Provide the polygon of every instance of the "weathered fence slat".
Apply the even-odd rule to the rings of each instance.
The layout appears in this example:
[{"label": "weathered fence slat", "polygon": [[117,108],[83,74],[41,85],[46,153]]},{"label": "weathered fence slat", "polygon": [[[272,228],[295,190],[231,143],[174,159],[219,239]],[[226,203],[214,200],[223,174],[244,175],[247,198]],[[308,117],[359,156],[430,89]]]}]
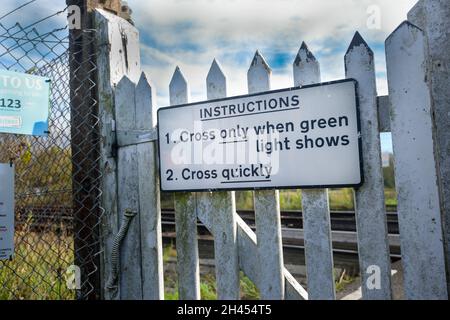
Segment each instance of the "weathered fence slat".
[{"label": "weathered fence slat", "polygon": [[[142,259],[142,274],[143,300],[164,300],[163,268],[161,218],[159,179],[157,167],[157,151],[156,142],[148,142],[137,145],[137,157],[138,167],[140,215]],[[152,86],[144,72],[142,74],[135,90],[136,112],[136,129],[146,131],[154,130],[156,126],[155,109],[154,102],[156,95]]]},{"label": "weathered fence slat", "polygon": [[[256,235],[246,223],[242,219],[237,213],[235,217],[237,225],[237,239],[239,259],[239,264],[240,268],[251,281],[258,284],[258,273],[259,271],[258,266],[257,239]],[[285,299],[292,300],[308,300],[308,295],[306,291],[295,279],[286,268],[283,268],[283,273],[285,281]],[[213,223],[211,218],[201,210],[198,211],[199,218],[207,229],[211,232],[213,231]]]},{"label": "weathered fence slat", "polygon": [[[197,201],[196,194],[192,193],[175,194],[176,243],[177,253],[177,266],[178,282],[179,298],[183,300],[200,300],[200,295],[199,257],[198,253],[197,230]],[[176,105],[189,102],[189,87],[187,81],[178,66],[175,71],[169,86],[170,96],[170,105]]]},{"label": "weathered fence slat", "polygon": [[431,103],[427,73],[426,52],[426,41],[423,33],[420,29],[408,22],[404,22],[386,41],[386,48],[387,68],[391,109],[391,125],[394,150],[395,174],[398,197],[398,211],[404,279],[405,296],[409,299],[448,299],[447,292],[443,240],[439,198],[437,169],[435,160]]},{"label": "weathered fence slat", "polygon": [[[305,255],[307,271],[308,295],[310,300],[335,300],[335,286],[334,277],[330,214],[329,207],[328,190],[324,189],[316,189],[314,190],[302,190],[302,201],[303,221],[305,248]],[[321,77],[319,63],[305,43],[303,43],[293,64],[294,74],[294,86],[302,86],[316,83],[320,83]]]},{"label": "weathered fence slat", "polygon": [[[215,269],[217,285],[217,296],[219,300],[238,300],[240,295],[239,268],[237,245],[237,229],[235,217],[236,213],[234,192],[219,192],[215,193],[197,193],[198,205],[198,211],[210,216],[213,222],[213,229],[215,257]],[[227,96],[226,78],[218,62],[214,59],[206,79],[208,100],[220,99]]]},{"label": "weathered fence slat", "polygon": [[390,121],[389,110],[390,112],[389,100],[389,96],[378,96],[377,99],[378,114],[380,130],[380,133],[386,133],[391,132]]},{"label": "weathered fence slat", "polygon": [[428,48],[427,63],[429,67],[429,71],[428,75],[430,78],[429,87],[431,91],[432,109],[434,114],[435,136],[437,148],[437,158],[439,165],[439,176],[441,200],[441,211],[444,233],[444,242],[446,259],[447,275],[447,289],[450,293],[450,112],[450,92],[449,88],[450,78],[450,38],[448,35],[450,28],[450,2],[445,0],[420,0],[417,4],[408,14],[408,20],[423,30],[427,39]]},{"label": "weathered fence slat", "polygon": [[[358,245],[363,298],[368,300],[379,299],[391,299],[391,281],[390,260],[387,229],[384,190],[384,186],[381,157],[381,148],[379,130],[375,73],[373,52],[357,31],[345,56],[346,77],[358,80],[358,91],[361,128],[364,176],[365,184],[355,192],[355,203],[358,237]],[[379,285],[375,280],[378,275],[380,280]]]},{"label": "weathered fence slat", "polygon": [[[255,218],[258,250],[259,272],[258,286],[261,294],[261,299],[284,299],[285,288],[284,287],[282,238],[281,237],[281,223],[279,201],[279,191],[255,191]],[[271,69],[257,50],[248,72],[248,89],[249,93],[255,93],[270,90]]]},{"label": "weathered fence slat", "polygon": [[[114,158],[113,147],[115,141],[114,126],[114,98],[113,87],[125,74],[134,81],[138,79],[140,71],[139,42],[139,34],[136,28],[126,21],[112,14],[100,9],[95,9],[95,23],[99,31],[98,36],[97,64],[98,70],[98,82],[97,86],[99,94],[99,117],[100,133],[102,142],[100,151],[101,157],[99,166],[102,170],[101,190],[103,191],[101,200],[103,212],[101,225],[102,255],[101,273],[102,285],[104,289],[103,295],[105,299],[121,298],[119,294],[113,296],[113,292],[106,287],[106,281],[111,275],[111,258],[114,238],[119,228],[119,218],[117,210],[117,177],[116,173],[117,167],[116,159]],[[122,39],[122,35],[128,39],[125,45]]]},{"label": "weathered fence slat", "polygon": [[[136,145],[131,145],[118,149],[117,159],[118,189],[118,212],[120,217],[130,213],[137,214],[132,219],[127,233],[124,238],[120,248],[120,265],[119,272],[120,298],[123,300],[133,299],[142,300],[142,280],[141,257],[140,225],[139,202],[139,192],[137,182],[139,178],[139,170],[137,161],[138,153]],[[123,77],[116,87],[115,96],[116,125],[117,131],[125,131],[135,129],[136,121],[135,96],[135,84],[128,77]],[[126,223],[125,220],[121,223]]]}]

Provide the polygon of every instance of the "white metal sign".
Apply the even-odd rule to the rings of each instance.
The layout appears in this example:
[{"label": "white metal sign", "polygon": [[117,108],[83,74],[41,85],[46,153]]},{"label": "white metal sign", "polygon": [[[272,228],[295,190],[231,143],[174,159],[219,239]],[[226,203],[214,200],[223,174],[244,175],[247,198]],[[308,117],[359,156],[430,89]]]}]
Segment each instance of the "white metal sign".
[{"label": "white metal sign", "polygon": [[359,187],[363,182],[362,171],[358,105],[355,80],[342,80],[334,82],[211,101],[164,108],[158,110],[158,125],[160,160],[161,190],[166,191],[197,191],[220,190],[308,188],[341,187]]},{"label": "white metal sign", "polygon": [[10,259],[13,255],[14,251],[14,167],[9,164],[0,164],[0,260]]}]

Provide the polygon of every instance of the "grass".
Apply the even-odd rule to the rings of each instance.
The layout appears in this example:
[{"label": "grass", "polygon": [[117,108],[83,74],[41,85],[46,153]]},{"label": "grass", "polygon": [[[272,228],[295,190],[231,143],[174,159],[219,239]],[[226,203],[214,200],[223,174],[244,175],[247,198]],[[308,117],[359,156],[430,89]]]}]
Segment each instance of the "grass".
[{"label": "grass", "polygon": [[[50,232],[40,234],[22,231],[16,234],[21,241],[17,244],[15,257],[12,261],[2,262],[0,270],[0,300],[9,300],[13,299],[26,300],[70,300],[75,299],[75,292],[66,287],[64,272],[73,260],[73,239],[69,237],[62,237]],[[217,300],[217,292],[215,274],[201,274],[200,292],[202,300]],[[242,300],[258,300],[260,296],[258,289],[250,279],[240,272],[240,296]],[[165,300],[179,300],[176,273],[165,270]],[[173,245],[165,246],[163,253],[164,264],[165,268],[170,260],[176,257],[176,250]],[[336,291],[341,291],[347,285],[353,282],[353,278],[343,273],[336,282]]]},{"label": "grass", "polygon": [[395,190],[396,189],[386,189],[385,192],[385,199],[387,208],[391,211],[396,211],[397,207],[397,194]]},{"label": "grass", "polygon": [[[201,300],[217,300],[217,291],[215,275],[213,274],[201,275],[200,289]],[[259,291],[253,282],[241,272],[240,275],[240,294],[241,300],[258,300],[260,297]],[[179,300],[178,289],[176,282],[172,277],[166,275],[165,280],[165,300]]]},{"label": "grass", "polygon": [[335,282],[335,284],[336,292],[340,292],[344,290],[348,285],[353,283],[356,279],[355,277],[352,277],[346,274],[345,270],[344,270],[339,277]]},{"label": "grass", "polygon": [[[165,300],[178,300],[179,298],[177,280],[177,274],[172,270],[168,270],[167,266],[170,260],[176,257],[176,250],[173,245],[167,245],[163,251],[163,257],[165,269],[164,275],[165,295]],[[217,292],[216,279],[214,274],[208,273],[206,274],[202,274],[200,278],[200,294],[202,300],[217,300]],[[253,282],[240,271],[240,296],[242,300],[258,300],[260,296],[257,288]]]},{"label": "grass", "polygon": [[[335,211],[350,211],[354,210],[354,199],[353,195],[354,191],[351,189],[329,189],[330,210]],[[282,190],[280,193],[280,206],[282,210],[286,210],[301,211],[301,206],[302,196],[300,190]],[[253,197],[253,191],[238,191],[236,194],[236,206],[238,210],[254,210]],[[385,188],[385,201],[388,211],[396,211],[397,199],[395,189],[391,188]],[[173,194],[167,193],[162,195],[162,208],[168,209],[173,208]]]},{"label": "grass", "polygon": [[75,298],[75,291],[68,289],[66,285],[65,271],[74,262],[73,249],[73,240],[71,237],[59,236],[52,232],[38,233],[23,231],[16,232],[16,246],[15,255],[12,261],[6,261],[0,262],[0,300],[70,300]]},{"label": "grass", "polygon": [[[201,300],[217,300],[217,291],[215,275],[210,273],[201,275],[200,290]],[[261,297],[259,291],[255,284],[241,271],[240,274],[240,300],[257,300]],[[179,299],[176,275],[174,272],[168,272],[166,268],[165,273],[165,300],[177,300]],[[348,285],[353,283],[357,278],[348,275],[345,270],[338,275],[335,282],[336,292],[342,292]],[[167,264],[171,258],[176,258],[176,249],[171,245],[164,247],[164,266],[167,266]]]},{"label": "grass", "polygon": [[[0,263],[0,300],[75,300],[75,291],[67,289],[64,271],[73,263],[73,237],[61,236],[51,232],[41,233],[29,232],[25,230],[16,233],[16,253],[13,261],[4,261]],[[214,274],[206,274],[201,276],[200,292],[202,300],[217,300],[217,292]],[[255,285],[241,272],[240,276],[241,298],[245,300],[255,300],[259,298],[259,292]],[[178,300],[178,291],[176,274],[169,272],[165,272],[165,300]],[[163,256],[165,267],[171,258],[176,258],[176,250],[173,245],[164,247]]]},{"label": "grass", "polygon": [[[63,236],[50,231],[39,233],[32,232],[26,227],[22,230],[16,232],[16,252],[13,261],[0,261],[0,300],[15,299],[28,299],[63,300],[75,298],[75,292],[66,288],[65,271],[74,261],[73,237]],[[329,194],[331,210],[354,210],[353,189],[330,189]],[[301,210],[301,190],[286,190],[280,192],[280,203],[282,210]],[[216,299],[216,288],[214,275],[204,275],[201,280],[201,295],[203,299]],[[257,288],[250,280],[241,273],[240,277],[241,297],[247,300],[258,299],[259,295]],[[236,192],[237,208],[241,210],[253,210],[253,205],[252,191]],[[166,290],[165,294],[166,300],[174,300],[178,299],[176,279],[173,275],[165,275]],[[396,193],[394,189],[385,189],[386,204],[389,211],[395,211],[397,206]],[[164,261],[167,262],[171,258],[176,258],[176,251],[172,246],[164,248]],[[345,276],[340,278],[336,283],[337,291],[352,281],[351,277]],[[164,207],[169,208],[173,207],[173,195],[165,194],[162,201]]]},{"label": "grass", "polygon": [[241,272],[240,275],[240,279],[241,299],[244,300],[257,300],[261,297],[259,291],[255,285],[249,278],[245,276],[243,272]]},{"label": "grass", "polygon": [[[354,210],[354,199],[353,195],[354,191],[351,189],[329,189],[330,210],[335,211],[350,211]],[[280,193],[280,206],[282,210],[295,210],[299,211],[303,208],[301,207],[302,199],[302,195],[300,190],[282,190]],[[236,192],[236,204],[238,210],[254,210],[253,202],[252,191],[244,191],[242,192]],[[397,203],[396,193],[394,189],[385,189],[386,206],[390,209],[395,210]]]}]

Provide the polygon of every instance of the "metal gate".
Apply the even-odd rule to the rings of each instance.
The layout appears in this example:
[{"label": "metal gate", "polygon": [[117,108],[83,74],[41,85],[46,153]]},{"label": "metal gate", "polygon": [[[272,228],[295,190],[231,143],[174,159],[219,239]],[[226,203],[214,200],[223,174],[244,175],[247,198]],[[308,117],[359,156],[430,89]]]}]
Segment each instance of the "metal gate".
[{"label": "metal gate", "polygon": [[[51,102],[48,137],[34,137],[6,134],[0,134],[0,162],[13,162],[16,168],[15,213],[16,221],[15,254],[12,260],[0,262],[0,299],[78,299],[99,298],[100,274],[100,242],[98,226],[102,212],[99,202],[101,192],[99,184],[101,173],[97,166],[99,154],[98,147],[98,131],[97,102],[95,98],[96,76],[95,56],[85,49],[95,41],[95,30],[85,30],[75,33],[70,31],[66,22],[67,8],[38,19],[42,2],[33,0],[0,16],[0,68],[8,70],[43,76],[51,79]],[[21,21],[24,8],[29,11],[36,9],[35,21]]]}]

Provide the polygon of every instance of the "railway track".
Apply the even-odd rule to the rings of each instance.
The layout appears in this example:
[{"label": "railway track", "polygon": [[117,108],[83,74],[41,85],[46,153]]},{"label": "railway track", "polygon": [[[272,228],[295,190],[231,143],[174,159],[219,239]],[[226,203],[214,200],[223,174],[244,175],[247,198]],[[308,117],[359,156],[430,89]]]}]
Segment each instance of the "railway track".
[{"label": "railway track", "polygon": [[[333,211],[330,213],[331,219],[331,230],[356,232],[356,222],[355,213],[351,211]],[[283,228],[303,229],[303,219],[301,211],[281,211],[281,223]],[[389,234],[399,234],[398,219],[396,212],[387,212],[387,222]],[[244,221],[251,226],[255,226],[255,220],[254,211],[248,210],[239,210],[237,212]],[[175,221],[174,213],[174,209],[162,209],[162,221],[173,222]]]},{"label": "railway track", "polygon": [[[72,216],[74,211],[69,207],[23,207],[17,210],[16,215],[17,225],[25,224],[28,221],[32,221],[32,224],[37,227],[47,225],[54,223],[72,224],[73,220]],[[348,211],[331,211],[331,224],[332,230],[341,231],[356,232],[356,221],[354,212]],[[293,229],[303,229],[303,221],[302,212],[298,211],[281,211],[281,219],[282,227]],[[397,213],[393,212],[387,212],[387,221],[389,234],[399,234]],[[245,222],[251,226],[255,226],[255,219],[254,212],[250,210],[239,210],[238,213]],[[174,209],[163,209],[161,214],[163,223],[175,222]]]},{"label": "railway track", "polygon": [[[358,260],[356,225],[355,213],[350,211],[332,211],[331,216],[334,261],[337,266],[344,267],[348,269],[357,268]],[[16,215],[16,229],[28,225],[29,230],[36,232],[51,230],[59,230],[63,229],[68,232],[73,229],[74,222],[72,209],[67,207],[27,207],[19,209]],[[286,264],[299,265],[304,265],[304,244],[302,211],[281,211],[284,258]],[[399,232],[397,214],[390,211],[387,216],[391,257],[394,261],[400,258]],[[214,244],[212,236],[203,224],[198,221],[199,249],[201,259],[214,259]],[[176,245],[175,224],[175,213],[173,209],[163,209],[161,213],[162,221],[163,240],[167,244],[171,243]],[[255,231],[255,219],[254,212],[250,210],[239,210],[237,214]]]},{"label": "railway track", "polygon": [[[331,213],[331,218],[334,262],[336,267],[346,268],[351,273],[357,273],[359,268],[358,263],[358,255],[355,212],[349,212],[337,211]],[[281,216],[283,243],[284,258],[285,264],[296,265],[304,265],[304,243],[302,213],[297,211],[282,211]],[[398,222],[396,213],[392,212],[387,214],[391,258],[394,262],[400,259],[400,244],[398,232]],[[201,259],[214,259],[214,246],[213,237],[200,221],[198,221],[199,249],[199,254]],[[176,245],[175,222],[174,210],[162,210],[162,220],[163,238],[165,243]],[[255,219],[253,211],[243,210],[237,212],[245,222],[255,231]]]}]

